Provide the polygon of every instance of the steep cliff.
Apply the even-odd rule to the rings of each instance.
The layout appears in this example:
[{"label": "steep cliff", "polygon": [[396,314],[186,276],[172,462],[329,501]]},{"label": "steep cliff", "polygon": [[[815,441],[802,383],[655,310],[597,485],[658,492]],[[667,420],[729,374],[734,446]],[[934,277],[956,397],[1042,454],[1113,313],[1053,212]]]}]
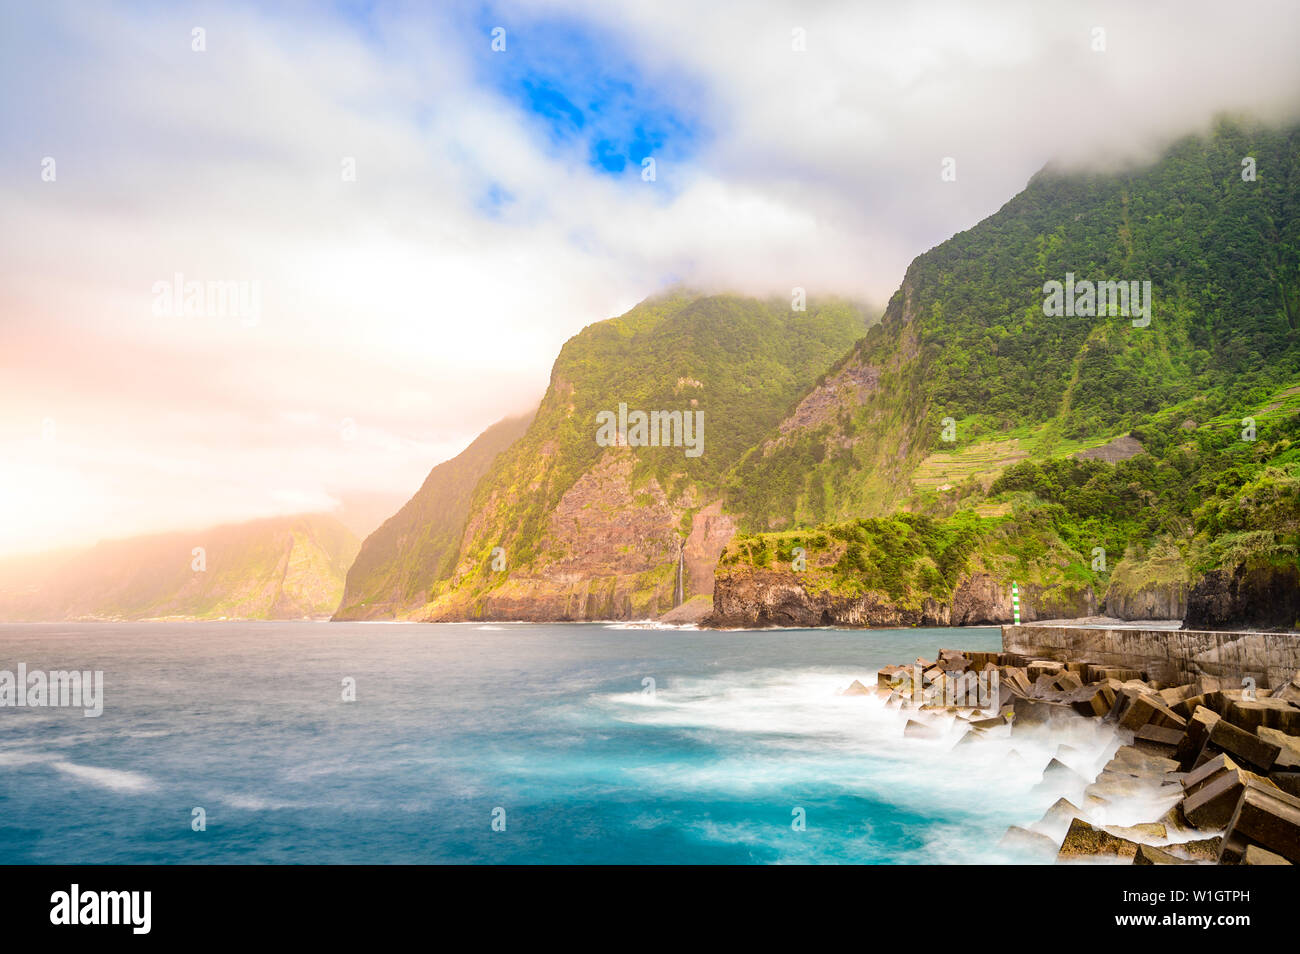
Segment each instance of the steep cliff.
[{"label": "steep cliff", "polygon": [[0,567],[0,620],[139,619],[174,618],[207,619],[287,619],[327,617],[342,595],[344,576],[359,546],[355,536],[336,519],[326,515],[301,515],[214,527],[200,531],[172,533],[104,542],[86,550],[44,558],[23,558]]},{"label": "steep cliff", "polygon": [[434,467],[419,490],[402,508],[365,539],[354,562],[348,571],[344,593],[334,618],[340,620],[400,618],[422,607],[427,601],[435,583],[446,578],[454,568],[460,541],[469,513],[470,498],[476,485],[489,470],[498,456],[524,434],[533,416],[527,415],[500,421],[487,429],[456,457]]},{"label": "steep cliff", "polygon": [[[431,619],[620,619],[658,616],[691,599],[712,594],[715,559],[734,531],[735,519],[721,508],[723,481],[736,460],[784,417],[824,371],[867,331],[870,313],[849,302],[810,300],[802,311],[789,300],[765,300],[679,291],[647,300],[623,316],[591,325],[566,343],[554,365],[550,385],[527,432],[497,459],[474,489],[452,571],[434,585],[430,599],[415,615]],[[638,413],[651,414],[649,431],[635,419]]]},{"label": "steep cliff", "polygon": [[[914,260],[879,324],[734,468],[724,503],[753,537],[726,553],[719,567],[713,624],[740,625],[780,619],[803,625],[825,619],[846,624],[1006,621],[1011,580],[1020,581],[1023,619],[1108,613],[1125,618],[1264,619],[1245,604],[1272,595],[1274,625],[1291,612],[1290,581],[1300,563],[1300,383],[1300,133],[1224,121],[1209,136],[1177,142],[1157,163],[1119,173],[1084,174],[1046,168],[996,214]],[[869,545],[862,560],[835,551],[821,576],[767,565],[760,554],[780,549],[794,526],[830,539],[873,516],[898,533],[909,514],[933,519],[935,528],[974,527],[970,549],[929,573],[923,560],[912,577],[885,579],[898,555]],[[1145,290],[1128,311],[1094,309],[1099,288],[1110,281]],[[1268,180],[1240,177],[1243,155],[1268,156]],[[1052,283],[1074,290],[1069,313],[1051,306]]]},{"label": "steep cliff", "polygon": [[[1300,130],[1221,122],[1210,136],[1179,141],[1157,162],[1120,173],[1084,174],[1048,167],[996,213],[913,260],[879,324],[737,465],[726,503],[754,531],[874,516],[924,506],[924,497],[972,481],[984,487],[1018,460],[1062,457],[1124,437],[1162,410],[1199,397],[1217,414],[1262,385],[1278,385],[1300,370]],[[1145,319],[1125,294],[1127,313],[1095,314],[1098,282],[1150,283]],[[1047,283],[1079,283],[1067,314],[1049,314]],[[1249,154],[1270,171],[1255,181],[1241,179],[1241,157]],[[1101,458],[1114,462],[1130,452],[1119,446]]]}]

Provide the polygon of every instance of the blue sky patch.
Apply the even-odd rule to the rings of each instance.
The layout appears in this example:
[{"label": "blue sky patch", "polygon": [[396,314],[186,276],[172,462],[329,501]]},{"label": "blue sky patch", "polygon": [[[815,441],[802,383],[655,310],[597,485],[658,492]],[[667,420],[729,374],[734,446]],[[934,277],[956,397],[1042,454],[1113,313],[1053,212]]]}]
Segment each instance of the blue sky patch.
[{"label": "blue sky patch", "polygon": [[[554,150],[577,149],[589,167],[609,176],[640,175],[643,159],[652,155],[659,164],[686,161],[697,153],[706,135],[703,122],[692,106],[703,100],[697,83],[682,74],[648,75],[618,36],[573,20],[524,21],[516,14],[487,9],[479,15],[481,51],[475,58],[484,84],[517,105]],[[505,28],[506,50],[495,53],[491,48],[492,31],[497,26]]]}]

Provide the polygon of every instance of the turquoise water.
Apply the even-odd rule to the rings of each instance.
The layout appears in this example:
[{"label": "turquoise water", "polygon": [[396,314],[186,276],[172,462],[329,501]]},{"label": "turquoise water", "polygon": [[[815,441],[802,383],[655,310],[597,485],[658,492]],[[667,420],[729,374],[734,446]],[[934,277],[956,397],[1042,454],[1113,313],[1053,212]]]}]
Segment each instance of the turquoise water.
[{"label": "turquoise water", "polygon": [[[998,629],[945,630],[705,632],[584,625],[387,625],[290,623],[0,625],[0,669],[102,669],[105,682],[103,716],[86,719],[80,710],[0,708],[0,863],[330,863],[353,862],[642,863],[971,862],[1005,860],[991,851],[1006,826],[1038,818],[1042,805],[1028,794],[1051,752],[1037,753],[1018,775],[991,751],[902,738],[902,716],[872,699],[835,694],[855,678],[868,681],[878,667],[951,648],[998,649]],[[356,702],[342,702],[344,678],[356,680]],[[196,806],[206,813],[206,832],[190,828]]]}]

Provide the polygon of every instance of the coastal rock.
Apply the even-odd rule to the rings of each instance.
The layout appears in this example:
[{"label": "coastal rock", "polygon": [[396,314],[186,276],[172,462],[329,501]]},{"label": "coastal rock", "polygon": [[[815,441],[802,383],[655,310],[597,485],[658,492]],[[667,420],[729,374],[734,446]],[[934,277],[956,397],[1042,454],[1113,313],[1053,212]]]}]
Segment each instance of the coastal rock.
[{"label": "coastal rock", "polygon": [[1149,724],[1144,726],[1135,733],[1133,745],[1140,750],[1160,757],[1173,758],[1176,754],[1179,744],[1185,738],[1186,733],[1179,730]]},{"label": "coastal rock", "polygon": [[1282,792],[1268,780],[1246,770],[1237,768],[1226,771],[1208,781],[1193,794],[1184,799],[1182,806],[1183,813],[1194,826],[1203,831],[1222,829],[1227,826],[1240,800],[1248,790],[1267,787],[1280,796]]},{"label": "coastal rock", "polygon": [[1133,860],[1133,865],[1154,865],[1187,864],[1192,862],[1177,857],[1159,848],[1141,843],[1138,847]]},{"label": "coastal rock", "polygon": [[1293,736],[1300,736],[1300,708],[1283,698],[1231,699],[1224,717],[1232,724],[1249,732],[1255,732],[1263,725]]},{"label": "coastal rock", "polygon": [[1057,843],[1048,836],[1017,826],[1010,826],[997,845],[998,850],[1006,853],[1043,860],[1050,860],[1057,854]]},{"label": "coastal rock", "polygon": [[1081,791],[1089,784],[1089,780],[1054,757],[1045,768],[1040,780],[1031,791],[1031,795],[1064,791]]},{"label": "coastal rock", "polygon": [[1295,566],[1248,569],[1242,564],[1231,571],[1220,569],[1213,570],[1191,587],[1183,629],[1267,629],[1290,630],[1300,618],[1300,571]]},{"label": "coastal rock", "polygon": [[1273,765],[1282,748],[1234,725],[1221,718],[1211,729],[1206,741],[1206,746],[1222,751],[1230,753],[1240,761],[1263,773],[1267,773]]},{"label": "coastal rock", "polygon": [[1292,735],[1265,726],[1256,730],[1256,734],[1261,740],[1279,746],[1279,753],[1271,769],[1278,771],[1295,771],[1300,770],[1300,736]]},{"label": "coastal rock", "polygon": [[1042,818],[1031,826],[1033,830],[1060,840],[1071,824],[1076,818],[1086,821],[1092,821],[1085,812],[1063,796],[1057,800],[1044,814]]},{"label": "coastal rock", "polygon": [[941,737],[943,733],[942,730],[935,726],[915,720],[908,720],[904,727],[903,734],[905,738],[934,739]]},{"label": "coastal rock", "polygon": [[1209,838],[1194,839],[1165,846],[1165,850],[1174,855],[1193,861],[1204,861],[1215,862],[1219,859],[1224,841],[1223,836],[1214,836]]},{"label": "coastal rock", "polygon": [[1071,824],[1058,853],[1058,861],[1078,860],[1088,857],[1111,856],[1131,859],[1136,855],[1139,845],[1131,840],[1111,834],[1076,818]]},{"label": "coastal rock", "polygon": [[1248,845],[1245,850],[1240,863],[1244,865],[1290,865],[1293,863],[1282,856],[1255,845]]},{"label": "coastal rock", "polygon": [[1227,837],[1246,839],[1282,856],[1292,863],[1300,862],[1300,799],[1286,794],[1275,788],[1249,786],[1242,794],[1227,826]]},{"label": "coastal rock", "polygon": [[[789,569],[719,566],[713,586],[713,613],[703,624],[715,628],[809,627],[813,626],[872,627],[986,625],[1013,621],[1009,584],[981,572],[961,577],[949,600],[919,594],[906,606],[882,593],[844,596],[808,588],[800,575]],[[1022,615],[1025,620],[1086,617],[1096,615],[1098,601],[1090,588],[1046,587],[1028,583],[1021,586]]]},{"label": "coastal rock", "polygon": [[1191,769],[1202,751],[1213,727],[1221,718],[1218,714],[1203,706],[1197,706],[1188,721],[1186,731],[1173,756],[1184,771]]},{"label": "coastal rock", "polygon": [[823,626],[858,627],[949,626],[948,608],[937,604],[926,609],[913,609],[899,606],[882,593],[868,593],[854,598],[822,592],[809,592],[796,573],[786,570],[747,568],[736,572],[719,571],[714,586],[713,601],[714,613],[703,625],[722,628],[804,627]]},{"label": "coastal rock", "polygon": [[1114,582],[1107,588],[1103,599],[1104,615],[1126,621],[1139,620],[1182,620],[1186,614],[1191,585],[1182,581],[1149,583],[1136,588],[1124,586]]}]

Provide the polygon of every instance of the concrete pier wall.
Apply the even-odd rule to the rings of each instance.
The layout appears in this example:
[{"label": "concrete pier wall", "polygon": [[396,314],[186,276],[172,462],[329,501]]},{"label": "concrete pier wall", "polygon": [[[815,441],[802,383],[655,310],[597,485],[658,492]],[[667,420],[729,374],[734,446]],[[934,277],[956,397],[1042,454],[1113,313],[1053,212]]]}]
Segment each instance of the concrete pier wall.
[{"label": "concrete pier wall", "polygon": [[1037,658],[1118,666],[1145,671],[1151,680],[1169,683],[1184,683],[1200,673],[1239,681],[1247,676],[1254,679],[1258,688],[1275,688],[1286,684],[1300,668],[1300,634],[1054,626],[1026,625],[1002,626],[1003,650]]}]

